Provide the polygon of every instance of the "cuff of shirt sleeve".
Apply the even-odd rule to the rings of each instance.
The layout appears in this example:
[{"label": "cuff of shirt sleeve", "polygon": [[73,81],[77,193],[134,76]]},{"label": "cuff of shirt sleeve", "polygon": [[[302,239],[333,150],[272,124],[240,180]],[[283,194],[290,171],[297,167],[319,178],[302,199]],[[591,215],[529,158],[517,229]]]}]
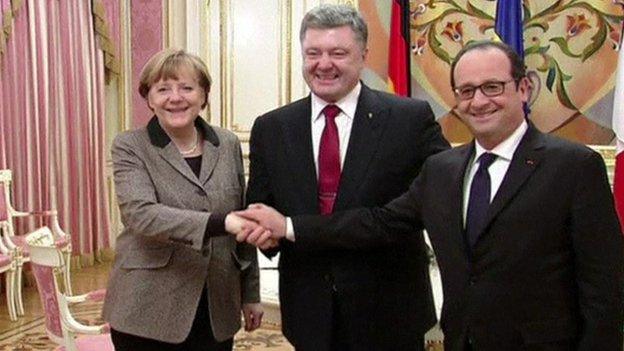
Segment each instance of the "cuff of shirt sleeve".
[{"label": "cuff of shirt sleeve", "polygon": [[209,218],[208,221],[205,232],[205,238],[217,236],[229,235],[228,234],[225,229],[225,218],[227,214],[212,213]]},{"label": "cuff of shirt sleeve", "polygon": [[286,217],[286,239],[293,242],[295,241],[295,236],[294,229],[291,218],[290,217]]}]

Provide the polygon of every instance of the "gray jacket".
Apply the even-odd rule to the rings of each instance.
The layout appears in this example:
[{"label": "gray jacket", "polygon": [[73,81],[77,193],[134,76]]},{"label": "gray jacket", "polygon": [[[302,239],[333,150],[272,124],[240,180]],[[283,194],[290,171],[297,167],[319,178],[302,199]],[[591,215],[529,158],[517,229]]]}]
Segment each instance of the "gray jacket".
[{"label": "gray jacket", "polygon": [[171,343],[181,343],[189,334],[203,287],[207,286],[210,317],[215,338],[220,341],[232,337],[241,326],[241,303],[259,302],[259,278],[256,249],[246,244],[238,244],[232,236],[218,231],[206,233],[209,218],[214,214],[224,214],[243,206],[244,179],[240,143],[235,135],[223,129],[210,126],[199,117],[195,122],[204,139],[201,171],[198,179],[154,117],[145,128],[122,133],[114,140],[112,148],[115,186],[124,228],[117,240],[115,261],[110,275],[103,314],[113,329],[126,333]]}]

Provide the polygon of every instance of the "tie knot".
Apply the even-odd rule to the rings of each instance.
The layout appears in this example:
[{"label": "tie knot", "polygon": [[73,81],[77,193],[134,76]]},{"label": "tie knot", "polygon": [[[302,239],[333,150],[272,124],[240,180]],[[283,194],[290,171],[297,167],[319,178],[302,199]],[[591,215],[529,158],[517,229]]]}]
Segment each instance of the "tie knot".
[{"label": "tie knot", "polygon": [[327,117],[325,118],[333,119],[339,114],[341,110],[340,109],[337,105],[331,104],[325,106],[322,112]]},{"label": "tie knot", "polygon": [[487,170],[492,163],[493,163],[497,156],[496,154],[486,152],[482,154],[479,158],[479,169],[483,169]]}]

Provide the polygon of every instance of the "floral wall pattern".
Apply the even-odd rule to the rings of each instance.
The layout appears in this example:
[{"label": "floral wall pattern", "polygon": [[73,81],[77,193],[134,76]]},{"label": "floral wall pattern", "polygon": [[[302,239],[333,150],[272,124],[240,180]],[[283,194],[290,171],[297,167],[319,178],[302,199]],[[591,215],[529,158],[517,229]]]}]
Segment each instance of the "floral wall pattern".
[{"label": "floral wall pattern", "polygon": [[[541,130],[588,144],[610,144],[614,136],[610,128],[614,78],[624,15],[624,0],[523,0],[525,59],[529,77],[534,87],[530,103],[531,119]],[[494,15],[496,11],[496,0],[410,0],[413,95],[430,100],[446,135],[452,142],[463,142],[471,139],[470,133],[453,112],[454,100],[449,81],[450,63],[459,50],[472,40],[496,39],[494,28]],[[388,15],[385,9],[387,0],[372,0],[359,2],[369,22],[386,24]],[[378,58],[371,58],[370,68],[384,80],[385,74],[383,64],[379,65]],[[373,47],[370,53],[383,52],[383,48]]]}]

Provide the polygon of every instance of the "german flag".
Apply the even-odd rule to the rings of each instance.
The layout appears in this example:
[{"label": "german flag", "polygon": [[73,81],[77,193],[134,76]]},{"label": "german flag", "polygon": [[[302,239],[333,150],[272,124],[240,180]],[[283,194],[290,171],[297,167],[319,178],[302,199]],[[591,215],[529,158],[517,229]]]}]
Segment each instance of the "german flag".
[{"label": "german flag", "polygon": [[392,5],[389,46],[388,67],[388,80],[389,90],[398,95],[405,96],[411,96],[410,54],[410,15],[409,0],[393,0]]}]

